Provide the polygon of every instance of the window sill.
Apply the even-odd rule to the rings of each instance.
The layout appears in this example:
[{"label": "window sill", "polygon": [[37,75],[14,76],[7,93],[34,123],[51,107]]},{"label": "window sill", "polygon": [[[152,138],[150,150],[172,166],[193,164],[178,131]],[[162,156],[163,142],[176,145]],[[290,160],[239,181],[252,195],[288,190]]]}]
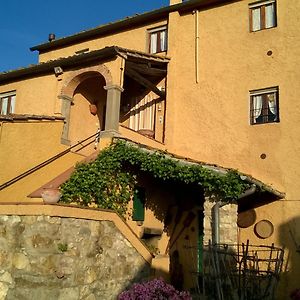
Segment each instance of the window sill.
[{"label": "window sill", "polygon": [[267,31],[269,31],[273,29],[276,29],[277,28],[277,24],[276,26],[268,28],[258,29],[260,30],[252,31],[250,30],[249,32],[250,34],[255,33]]},{"label": "window sill", "polygon": [[264,125],[273,124],[277,124],[281,122],[279,121],[273,121],[271,122],[257,123],[250,123],[250,126]]},{"label": "window sill", "polygon": [[148,53],[151,55],[164,55],[162,54],[167,55],[167,50],[165,51],[158,52],[152,53]]}]

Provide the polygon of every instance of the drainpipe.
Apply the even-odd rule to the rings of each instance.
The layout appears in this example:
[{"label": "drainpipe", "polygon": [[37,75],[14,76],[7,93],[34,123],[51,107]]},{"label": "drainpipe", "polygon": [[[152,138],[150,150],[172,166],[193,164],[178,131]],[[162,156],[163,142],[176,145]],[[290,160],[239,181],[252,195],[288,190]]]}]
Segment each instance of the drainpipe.
[{"label": "drainpipe", "polygon": [[196,83],[200,82],[199,81],[199,68],[198,64],[199,50],[199,28],[198,17],[199,11],[194,9],[193,14],[195,14],[195,67]]},{"label": "drainpipe", "polygon": [[256,186],[254,183],[252,186],[238,197],[238,199],[241,199],[250,195],[254,194],[256,191]]},{"label": "drainpipe", "polygon": [[[220,208],[230,203],[218,201],[212,208],[211,210],[212,220],[212,243],[213,245],[221,243],[220,242]],[[240,199],[253,194],[256,192],[256,185],[252,185],[252,186],[238,197],[238,199]]]},{"label": "drainpipe", "polygon": [[2,132],[4,124],[4,122],[0,122],[0,142],[1,144]]},{"label": "drainpipe", "polygon": [[220,208],[226,204],[218,201],[212,208],[211,210],[212,220],[212,243],[213,245],[221,243],[220,242],[220,214],[219,212]]}]

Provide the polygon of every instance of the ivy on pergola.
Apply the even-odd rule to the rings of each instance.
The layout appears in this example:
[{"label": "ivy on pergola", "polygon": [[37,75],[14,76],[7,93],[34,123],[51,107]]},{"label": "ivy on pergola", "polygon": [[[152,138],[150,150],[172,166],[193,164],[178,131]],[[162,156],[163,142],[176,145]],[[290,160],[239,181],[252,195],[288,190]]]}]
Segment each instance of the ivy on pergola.
[{"label": "ivy on pergola", "polygon": [[[168,153],[159,151],[150,151],[122,140],[118,140],[103,151],[102,150],[96,160],[88,164],[79,164],[67,182],[62,185],[62,196],[61,201],[67,203],[75,203],[86,206],[93,206],[106,209],[112,209],[123,215],[126,211],[127,205],[133,194],[138,172],[133,170],[139,170],[147,172],[154,177],[164,181],[169,180],[178,181],[187,184],[199,184],[203,189],[205,194],[213,196],[225,202],[231,202],[237,199],[245,190],[249,188],[249,184],[241,179],[240,175],[236,171],[230,170],[222,174],[199,164],[193,163],[188,163],[183,160],[172,157]],[[131,169],[127,166],[135,166]]]}]

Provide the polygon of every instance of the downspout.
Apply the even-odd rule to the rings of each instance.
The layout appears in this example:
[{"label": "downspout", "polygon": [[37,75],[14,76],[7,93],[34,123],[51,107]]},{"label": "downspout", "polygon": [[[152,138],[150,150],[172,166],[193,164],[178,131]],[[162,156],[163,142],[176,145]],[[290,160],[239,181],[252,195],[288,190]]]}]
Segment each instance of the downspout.
[{"label": "downspout", "polygon": [[0,145],[1,143],[2,134],[4,123],[5,122],[0,122]]},{"label": "downspout", "polygon": [[212,207],[211,211],[212,219],[212,243],[213,245],[221,243],[220,242],[220,208],[228,203],[224,203],[219,201]]},{"label": "downspout", "polygon": [[[220,208],[228,204],[230,204],[226,202],[219,201],[212,207],[211,211],[212,219],[212,243],[213,245],[221,243],[220,242]],[[245,198],[243,197],[249,196],[255,193],[256,191],[256,185],[252,185],[252,186],[238,197],[238,199]]]},{"label": "downspout", "polygon": [[195,67],[196,83],[200,82],[199,81],[199,67],[198,63],[199,51],[199,26],[198,19],[199,11],[194,9],[193,14],[195,14]]}]

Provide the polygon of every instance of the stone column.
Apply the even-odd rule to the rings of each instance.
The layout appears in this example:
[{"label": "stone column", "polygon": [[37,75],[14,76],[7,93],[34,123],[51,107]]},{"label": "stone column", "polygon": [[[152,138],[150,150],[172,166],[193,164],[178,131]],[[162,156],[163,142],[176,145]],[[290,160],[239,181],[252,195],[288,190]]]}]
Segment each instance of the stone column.
[{"label": "stone column", "polygon": [[121,97],[121,93],[122,93],[124,89],[117,85],[110,85],[103,88],[107,90],[106,115],[105,126],[105,131],[107,132],[111,132],[112,134],[117,133],[118,133],[119,129],[120,106]]},{"label": "stone column", "polygon": [[[237,244],[237,234],[238,230],[237,225],[237,208],[238,208],[237,204],[226,204],[220,208],[220,231],[219,229],[220,237],[220,243]],[[204,204],[204,244],[208,244],[209,240],[213,241],[212,240],[212,224],[213,220],[212,215],[212,207],[217,203],[213,201],[206,197]]]},{"label": "stone column", "polygon": [[66,145],[70,145],[69,136],[70,115],[71,105],[73,100],[74,99],[66,95],[61,95],[58,97],[62,100],[61,111],[62,116],[65,118],[63,130],[61,139],[61,143]]}]

